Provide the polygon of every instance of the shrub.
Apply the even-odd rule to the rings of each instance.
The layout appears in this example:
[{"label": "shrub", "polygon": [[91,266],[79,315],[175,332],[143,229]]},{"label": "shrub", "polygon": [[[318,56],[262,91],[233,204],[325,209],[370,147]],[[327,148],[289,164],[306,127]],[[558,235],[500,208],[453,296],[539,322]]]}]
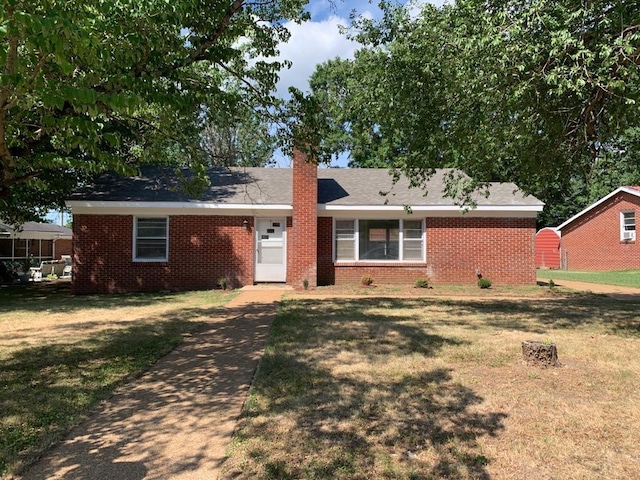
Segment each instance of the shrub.
[{"label": "shrub", "polygon": [[226,290],[227,288],[227,281],[226,277],[224,277],[219,280],[219,284],[222,290]]},{"label": "shrub", "polygon": [[414,282],[414,286],[417,288],[427,288],[429,287],[429,283],[428,279],[424,278],[419,278]]},{"label": "shrub", "polygon": [[366,275],[362,277],[361,281],[362,285],[369,286],[373,284],[374,280],[371,276]]},{"label": "shrub", "polygon": [[491,287],[492,283],[490,280],[491,279],[486,278],[482,277],[484,278],[480,278],[477,282],[477,285],[482,289],[487,289]]},{"label": "shrub", "polygon": [[550,289],[553,289],[555,286],[555,282],[551,279],[549,279],[548,285]]},{"label": "shrub", "polygon": [[308,290],[309,284],[309,280],[305,278],[303,281],[303,288],[304,290]]}]

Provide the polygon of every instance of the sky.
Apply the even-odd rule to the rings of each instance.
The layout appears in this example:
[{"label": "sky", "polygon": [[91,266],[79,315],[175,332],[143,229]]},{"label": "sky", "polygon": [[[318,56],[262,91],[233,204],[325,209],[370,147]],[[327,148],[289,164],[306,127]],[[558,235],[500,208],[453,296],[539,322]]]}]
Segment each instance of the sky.
[{"label": "sky", "polygon": [[[311,16],[311,20],[300,25],[290,21],[286,25],[291,33],[290,41],[280,47],[281,58],[290,60],[294,63],[290,70],[282,70],[278,87],[279,96],[286,97],[288,86],[294,86],[303,91],[308,91],[308,80],[316,65],[337,57],[344,58],[353,58],[354,53],[357,48],[357,44],[348,40],[345,35],[339,33],[339,26],[349,26],[349,14],[354,10],[359,14],[372,18],[378,18],[381,14],[377,0],[310,0],[307,9]],[[402,5],[426,3],[426,0],[398,0]],[[427,0],[434,5],[442,5],[445,0]]]}]

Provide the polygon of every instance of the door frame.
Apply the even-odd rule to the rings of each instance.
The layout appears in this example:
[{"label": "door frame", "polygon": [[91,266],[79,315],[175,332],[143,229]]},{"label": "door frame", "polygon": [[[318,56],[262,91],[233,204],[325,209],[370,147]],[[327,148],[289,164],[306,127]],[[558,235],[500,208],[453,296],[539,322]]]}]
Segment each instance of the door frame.
[{"label": "door frame", "polygon": [[[265,216],[263,217],[254,217],[254,224],[255,228],[254,239],[254,283],[266,282],[285,283],[287,276],[287,218],[278,216]],[[269,220],[272,222],[280,222],[282,226],[282,250],[283,258],[282,273],[278,278],[268,279],[258,279],[259,251],[259,235],[261,234],[258,225],[261,220]]]}]

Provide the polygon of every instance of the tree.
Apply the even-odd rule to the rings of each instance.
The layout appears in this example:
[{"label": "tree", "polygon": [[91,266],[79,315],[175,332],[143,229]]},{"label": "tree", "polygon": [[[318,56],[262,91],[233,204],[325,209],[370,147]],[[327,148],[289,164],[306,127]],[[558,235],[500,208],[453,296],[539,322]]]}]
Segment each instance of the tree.
[{"label": "tree", "polygon": [[[203,0],[198,2],[154,0],[123,0],[116,2],[105,0],[42,0],[35,2],[4,0],[0,15],[0,188],[0,217],[17,221],[36,214],[38,208],[59,206],[72,187],[87,178],[107,170],[131,174],[141,163],[156,162],[173,150],[191,162],[202,162],[199,141],[192,133],[203,120],[199,115],[205,105],[221,113],[234,111],[241,103],[259,115],[266,115],[278,101],[272,94],[282,63],[268,60],[276,55],[278,44],[290,37],[283,25],[285,19],[304,20],[306,16],[302,9],[307,0]],[[229,78],[237,79],[240,88],[229,88]]]},{"label": "tree", "polygon": [[466,184],[452,183],[451,194],[460,194],[462,202],[473,188],[486,181],[514,181],[522,188],[548,202],[578,180],[587,182],[628,129],[636,128],[640,119],[637,109],[640,93],[640,9],[637,1],[623,0],[597,2],[574,0],[459,0],[440,9],[427,4],[415,17],[405,9],[382,2],[385,14],[379,22],[364,18],[356,19],[351,36],[362,44],[353,61],[330,62],[318,68],[312,79],[313,95],[328,114],[324,121],[328,133],[322,149],[326,152],[351,151],[353,164],[366,166],[368,161],[402,170],[419,183],[437,167],[459,167],[475,180]]},{"label": "tree", "polygon": [[209,120],[202,130],[201,141],[205,154],[212,165],[223,166],[233,166],[256,167],[263,166],[272,161],[272,157],[276,147],[276,143],[271,131],[271,125],[263,119],[255,115],[250,111],[243,111],[229,118],[220,115]]}]

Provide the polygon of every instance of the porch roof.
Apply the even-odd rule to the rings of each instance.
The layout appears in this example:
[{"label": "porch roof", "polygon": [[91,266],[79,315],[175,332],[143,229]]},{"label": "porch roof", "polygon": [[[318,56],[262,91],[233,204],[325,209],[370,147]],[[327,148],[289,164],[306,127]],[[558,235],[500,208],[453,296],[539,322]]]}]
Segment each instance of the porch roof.
[{"label": "porch roof", "polygon": [[50,223],[26,222],[23,225],[17,226],[8,225],[0,223],[0,238],[5,237],[27,239],[44,240],[48,240],[64,238],[68,239],[72,239],[72,230],[66,227]]}]

